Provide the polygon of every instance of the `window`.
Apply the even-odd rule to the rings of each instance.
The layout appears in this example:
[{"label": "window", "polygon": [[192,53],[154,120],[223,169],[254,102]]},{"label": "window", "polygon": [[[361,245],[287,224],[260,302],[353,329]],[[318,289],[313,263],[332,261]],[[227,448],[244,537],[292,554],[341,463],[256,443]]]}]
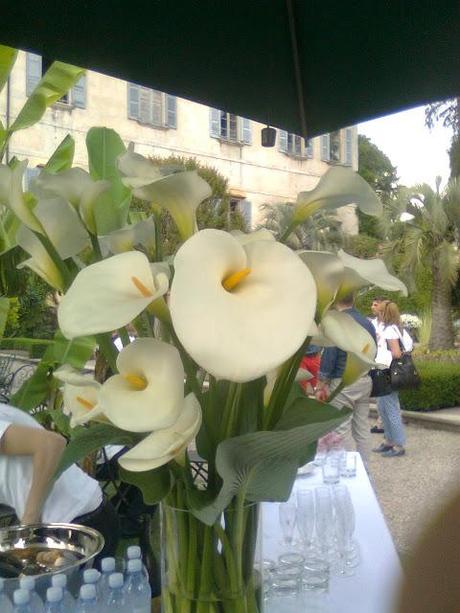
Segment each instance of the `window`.
[{"label": "window", "polygon": [[279,129],[279,150],[293,157],[300,158],[309,158],[313,157],[313,143],[312,139],[304,139],[300,136]]},{"label": "window", "polygon": [[330,161],[334,163],[341,163],[341,137],[340,130],[332,132],[329,136],[330,148]]},{"label": "window", "polygon": [[345,155],[344,164],[351,166],[353,161],[353,128],[345,128]]},{"label": "window", "polygon": [[[33,53],[27,53],[26,58],[26,93],[28,97],[31,94],[53,61]],[[82,108],[86,108],[86,75],[83,75],[71,90],[61,98],[58,102],[74,107]]]},{"label": "window", "polygon": [[210,136],[216,138],[233,143],[251,145],[251,125],[250,120],[227,112],[216,109],[210,108]]},{"label": "window", "polygon": [[26,168],[26,171],[24,177],[24,186],[23,186],[25,191],[29,191],[30,190],[32,181],[40,174],[41,168],[42,167],[29,167],[31,168]]},{"label": "window", "polygon": [[347,128],[343,130],[338,130],[321,136],[321,160],[335,164],[352,165],[353,157],[353,128]]},{"label": "window", "polygon": [[177,98],[159,91],[133,84],[128,83],[128,118],[136,120],[143,124],[161,128],[177,128]]},{"label": "window", "polygon": [[330,161],[330,136],[329,134],[325,134],[321,136],[321,160],[326,161]]},{"label": "window", "polygon": [[237,211],[241,214],[246,223],[247,229],[251,229],[252,225],[252,203],[246,199],[242,198],[230,198],[230,213],[233,213]]}]

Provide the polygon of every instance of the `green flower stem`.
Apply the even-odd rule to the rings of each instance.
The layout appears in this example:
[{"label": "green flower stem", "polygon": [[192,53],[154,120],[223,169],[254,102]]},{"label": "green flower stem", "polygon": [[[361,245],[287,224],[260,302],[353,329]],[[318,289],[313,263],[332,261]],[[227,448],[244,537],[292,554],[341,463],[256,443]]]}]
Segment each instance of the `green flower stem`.
[{"label": "green flower stem", "polygon": [[121,328],[118,331],[123,347],[127,346],[130,343],[129,334],[125,327]]},{"label": "green flower stem", "polygon": [[238,409],[242,391],[242,384],[233,382],[230,383],[226,402],[223,414],[223,421],[224,425],[220,439],[222,441],[237,435],[238,419],[239,416]]},{"label": "green flower stem", "polygon": [[277,379],[268,405],[266,410],[264,424],[264,430],[272,430],[281,417],[285,409],[285,404],[290,391],[294,382],[302,358],[311,340],[311,337],[307,337],[304,342],[295,354],[287,361],[283,365]]},{"label": "green flower stem", "polygon": [[172,325],[167,326],[174,344],[179,351],[187,377],[187,384],[189,385],[191,390],[195,395],[200,403],[201,403],[202,390],[197,378],[197,367],[190,357],[189,357],[176,334]]},{"label": "green flower stem", "polygon": [[155,259],[157,262],[161,262],[163,258],[162,241],[160,225],[161,225],[161,213],[157,209],[152,206],[152,208],[154,219],[155,244]]},{"label": "green flower stem", "polygon": [[48,254],[59,271],[63,280],[64,286],[64,290],[67,290],[71,283],[72,279],[70,272],[67,266],[48,237],[38,232],[34,232],[35,235],[41,243],[48,253]]},{"label": "green flower stem", "polygon": [[98,237],[91,233],[90,232],[90,237],[93,250],[95,257],[95,261],[99,261],[103,259],[98,238]]},{"label": "green flower stem", "polygon": [[102,333],[95,336],[99,347],[113,372],[117,372],[117,368],[116,364],[118,353],[116,348],[113,344],[112,339],[110,333]]},{"label": "green flower stem", "polygon": [[288,238],[292,233],[298,224],[299,223],[291,222],[278,240],[282,243],[286,243]]}]

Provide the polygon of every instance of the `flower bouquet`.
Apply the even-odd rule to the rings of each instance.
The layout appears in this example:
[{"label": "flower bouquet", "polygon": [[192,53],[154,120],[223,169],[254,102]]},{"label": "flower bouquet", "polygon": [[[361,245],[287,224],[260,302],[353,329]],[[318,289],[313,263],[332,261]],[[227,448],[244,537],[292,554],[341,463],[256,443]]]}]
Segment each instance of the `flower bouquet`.
[{"label": "flower bouquet", "polygon": [[[15,160],[0,167],[0,202],[7,207],[2,214],[15,222],[15,232],[9,234],[10,245],[18,244],[30,257],[20,265],[31,268],[62,295],[58,311],[59,329],[35,373],[14,399],[26,409],[39,405],[51,391],[56,402],[62,387],[63,409],[70,417],[70,438],[59,471],[111,443],[129,448],[119,459],[121,479],[140,487],[147,503],[162,502],[163,558],[162,606],[167,613],[259,612],[261,580],[254,563],[260,502],[287,500],[299,468],[313,456],[317,439],[338,426],[349,413],[306,397],[297,383],[300,362],[310,342],[322,346],[335,345],[347,352],[347,363],[340,388],[353,382],[373,365],[376,349],[373,339],[350,316],[332,309],[336,299],[373,284],[388,290],[406,289],[378,260],[360,260],[341,252],[294,251],[283,243],[292,231],[317,211],[354,203],[368,214],[379,214],[382,205],[367,183],[348,168],[332,167],[312,190],[300,193],[292,208],[292,218],[280,240],[264,229],[248,233],[196,228],[196,208],[212,191],[196,171],[163,167],[125,147],[115,131],[93,127],[86,136],[90,172],[72,167],[74,142],[67,136],[27,192],[21,186],[27,162]],[[182,241],[174,257],[163,258],[157,210],[168,210]],[[91,375],[81,372],[96,345],[107,367]],[[151,214],[131,210],[133,198],[144,201]],[[196,461],[206,465],[206,479],[196,479]],[[123,347],[118,353],[112,332],[117,331]],[[55,408],[51,413],[58,420],[63,414]]]}]

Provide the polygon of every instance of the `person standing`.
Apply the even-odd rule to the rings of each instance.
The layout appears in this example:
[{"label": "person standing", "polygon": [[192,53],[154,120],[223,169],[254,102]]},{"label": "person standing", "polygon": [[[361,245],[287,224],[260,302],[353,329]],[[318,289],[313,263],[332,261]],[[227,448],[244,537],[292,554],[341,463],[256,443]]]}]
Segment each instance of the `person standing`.
[{"label": "person standing", "polygon": [[[351,425],[351,432],[357,448],[366,466],[369,449],[369,425],[368,421],[370,396],[372,384],[369,374],[367,372],[352,384],[344,388],[330,403],[337,408],[348,407],[352,408],[352,416],[335,431],[340,434],[345,434]],[[323,351],[321,358],[318,386],[316,392],[316,398],[321,401],[326,401],[330,394],[339,384],[345,369],[347,356],[346,352],[336,347],[326,347]],[[354,295],[350,294],[335,304],[335,308],[349,315],[367,331],[376,343],[376,336],[375,329],[371,322],[354,307]]]},{"label": "person standing", "polygon": [[[412,344],[409,335],[405,334],[401,323],[399,309],[393,301],[385,301],[380,304],[377,311],[380,324],[378,337],[376,362],[389,368],[392,360],[400,357],[403,351],[412,351]],[[379,453],[384,457],[396,457],[405,455],[404,447],[406,439],[404,426],[402,421],[398,391],[393,391],[388,394],[377,398],[378,409],[384,425],[384,441],[373,451]]]},{"label": "person standing", "polygon": [[[380,331],[381,323],[378,318],[378,311],[380,305],[389,300],[385,297],[375,297],[372,302],[371,306],[371,310],[373,317],[369,319],[375,328],[377,337],[377,342],[379,335]],[[376,434],[384,434],[384,428],[382,419],[379,414],[374,425],[370,428],[370,432]]]}]

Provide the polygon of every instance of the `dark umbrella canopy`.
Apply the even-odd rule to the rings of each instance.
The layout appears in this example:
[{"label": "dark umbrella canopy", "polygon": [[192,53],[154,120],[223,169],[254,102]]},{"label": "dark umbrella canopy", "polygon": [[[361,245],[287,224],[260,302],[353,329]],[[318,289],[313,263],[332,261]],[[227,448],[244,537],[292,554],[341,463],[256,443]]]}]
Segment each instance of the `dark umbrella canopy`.
[{"label": "dark umbrella canopy", "polygon": [[2,19],[1,43],[39,53],[51,59],[59,59],[203,103],[300,134],[312,136],[378,116],[427,102],[460,94],[460,4],[459,0],[375,1],[328,2],[317,0],[152,0],[72,1],[65,3],[48,0],[44,2],[10,2],[3,5],[0,12]]}]

